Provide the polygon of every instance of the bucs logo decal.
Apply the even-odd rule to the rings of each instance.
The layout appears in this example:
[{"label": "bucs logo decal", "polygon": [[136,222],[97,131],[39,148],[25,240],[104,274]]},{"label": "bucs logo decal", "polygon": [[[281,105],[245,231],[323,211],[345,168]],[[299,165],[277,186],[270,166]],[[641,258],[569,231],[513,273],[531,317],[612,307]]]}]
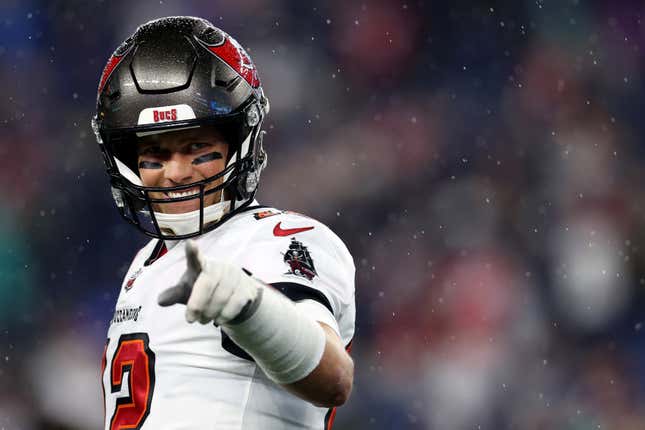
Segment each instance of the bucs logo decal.
[{"label": "bucs logo decal", "polygon": [[289,269],[285,274],[293,275],[305,278],[308,280],[312,280],[317,275],[313,261],[306,246],[305,246],[294,238],[291,238],[291,242],[288,250],[284,255],[284,262],[289,265]]}]

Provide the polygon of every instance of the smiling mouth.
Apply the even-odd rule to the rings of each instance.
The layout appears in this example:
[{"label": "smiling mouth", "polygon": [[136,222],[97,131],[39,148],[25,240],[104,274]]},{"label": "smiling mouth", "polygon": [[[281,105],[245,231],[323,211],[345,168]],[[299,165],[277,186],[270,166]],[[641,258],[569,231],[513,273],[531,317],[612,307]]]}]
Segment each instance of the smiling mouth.
[{"label": "smiling mouth", "polygon": [[164,192],[164,193],[167,197],[172,199],[177,198],[186,197],[196,195],[200,194],[199,193],[199,189],[190,189],[185,191],[179,192]]}]

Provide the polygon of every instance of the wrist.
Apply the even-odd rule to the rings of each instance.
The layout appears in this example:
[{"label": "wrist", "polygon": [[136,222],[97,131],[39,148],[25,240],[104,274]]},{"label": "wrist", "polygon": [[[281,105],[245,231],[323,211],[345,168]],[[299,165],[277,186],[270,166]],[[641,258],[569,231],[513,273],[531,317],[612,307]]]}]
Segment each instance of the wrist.
[{"label": "wrist", "polygon": [[238,315],[224,325],[225,326],[235,326],[241,324],[246,321],[255,314],[262,300],[263,293],[263,289],[260,287],[256,287],[256,292],[255,297],[247,302],[243,307]]}]

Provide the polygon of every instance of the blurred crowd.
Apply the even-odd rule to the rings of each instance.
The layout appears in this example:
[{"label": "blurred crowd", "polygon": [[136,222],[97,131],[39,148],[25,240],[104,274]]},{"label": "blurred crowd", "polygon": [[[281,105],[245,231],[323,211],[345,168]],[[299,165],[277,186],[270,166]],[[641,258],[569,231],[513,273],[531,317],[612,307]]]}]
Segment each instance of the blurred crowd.
[{"label": "blurred crowd", "polygon": [[645,428],[645,160],[644,81],[645,5],[636,1],[525,1],[449,2],[390,0],[293,2],[285,0],[190,1],[7,1],[0,4],[0,310],[0,429],[100,429],[103,415],[99,375],[106,330],[127,264],[146,239],[120,219],[109,193],[104,167],[89,124],[93,113],[98,79],[109,54],[141,23],[166,15],[200,15],[235,36],[252,55],[272,108],[266,127],[269,159],[258,198],[263,204],[303,212],[328,224],[348,245],[357,266],[357,329],[352,351],[357,371],[352,399],[337,414],[334,430],[383,429],[461,430],[466,429],[576,430]]}]

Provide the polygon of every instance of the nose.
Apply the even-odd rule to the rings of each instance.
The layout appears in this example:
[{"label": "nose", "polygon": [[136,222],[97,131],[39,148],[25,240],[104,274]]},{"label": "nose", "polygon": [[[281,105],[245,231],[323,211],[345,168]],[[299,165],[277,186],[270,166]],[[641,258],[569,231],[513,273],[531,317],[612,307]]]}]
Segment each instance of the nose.
[{"label": "nose", "polygon": [[176,184],[184,184],[192,182],[193,176],[193,167],[190,161],[181,154],[174,153],[165,164],[164,169],[164,178]]}]

